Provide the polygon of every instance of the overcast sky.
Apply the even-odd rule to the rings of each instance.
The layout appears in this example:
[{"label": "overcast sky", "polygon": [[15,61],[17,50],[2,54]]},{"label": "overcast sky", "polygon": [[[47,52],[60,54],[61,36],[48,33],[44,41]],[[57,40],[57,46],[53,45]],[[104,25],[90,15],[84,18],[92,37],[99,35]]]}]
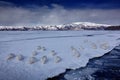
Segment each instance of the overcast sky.
[{"label": "overcast sky", "polygon": [[50,25],[65,24],[75,22],[92,22],[106,24],[112,24],[116,25],[120,24],[120,1],[118,0],[4,0],[0,0],[0,25],[10,25],[8,26],[15,25],[31,26],[36,25]]}]

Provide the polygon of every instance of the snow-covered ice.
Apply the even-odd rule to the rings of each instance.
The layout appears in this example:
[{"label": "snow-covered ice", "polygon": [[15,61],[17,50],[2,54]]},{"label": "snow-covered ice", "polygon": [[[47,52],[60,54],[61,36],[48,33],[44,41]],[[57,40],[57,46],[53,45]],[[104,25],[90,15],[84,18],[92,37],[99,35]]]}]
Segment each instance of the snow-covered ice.
[{"label": "snow-covered ice", "polygon": [[[101,56],[111,50],[120,43],[120,40],[117,38],[120,38],[120,32],[118,31],[7,31],[2,31],[4,32],[0,32],[0,80],[44,80],[48,78],[48,77],[52,77],[64,72],[67,69],[74,69],[78,68],[83,67],[87,64],[88,60],[95,57]],[[16,56],[12,56],[11,59],[7,60],[6,58],[10,58],[9,57],[11,53],[15,55]],[[45,62],[43,65],[43,62],[40,60],[44,60]],[[23,59],[21,61],[21,58],[25,58]],[[32,64],[29,63],[33,62],[32,63]]]}]

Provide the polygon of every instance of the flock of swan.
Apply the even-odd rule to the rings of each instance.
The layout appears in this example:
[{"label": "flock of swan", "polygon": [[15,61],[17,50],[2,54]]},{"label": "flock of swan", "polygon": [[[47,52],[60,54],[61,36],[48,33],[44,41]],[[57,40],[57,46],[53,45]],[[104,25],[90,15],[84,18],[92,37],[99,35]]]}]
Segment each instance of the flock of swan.
[{"label": "flock of swan", "polygon": [[[15,53],[10,53],[9,55],[8,53],[6,60],[10,60],[15,58],[19,61],[20,61],[24,60],[24,56],[20,54],[18,55],[13,54]],[[35,51],[31,54],[33,55],[29,58],[28,63],[31,64],[35,63],[37,60],[37,58],[35,56],[39,55],[39,52]],[[57,63],[58,63],[62,60],[61,57],[57,56],[57,52],[56,54],[55,50],[53,50],[49,53],[55,58],[54,62]],[[45,55],[41,57],[40,61],[42,64],[46,64],[46,63],[48,60],[47,56]],[[38,45],[37,50],[43,51],[41,52],[48,50],[44,47],[39,46]]]},{"label": "flock of swan", "polygon": [[[80,51],[85,49],[86,48],[81,46],[79,49],[77,49],[73,46],[70,47],[70,48],[72,52],[72,56],[77,57],[75,58],[80,58],[81,54]],[[10,53],[9,55],[8,53],[6,60],[8,60],[15,59],[19,61],[23,61],[25,57],[23,55],[19,54],[20,55],[15,55],[14,53]],[[99,45],[99,46],[92,42],[90,46],[91,46],[91,49],[97,49],[98,47],[104,50],[107,50],[109,48],[109,44],[106,42],[103,43]],[[37,55],[41,55],[36,51],[34,51],[31,55],[33,56],[29,57],[28,62],[29,64],[33,64],[33,63],[37,62],[38,59],[36,57]],[[59,56],[57,54],[55,50],[51,50],[50,55],[52,55],[54,59],[54,63],[58,63],[62,61],[62,58]],[[43,64],[45,64],[49,61],[48,56],[44,55],[38,60]],[[39,46],[38,45],[37,50],[42,51],[42,52],[47,51],[46,47]],[[87,43],[88,41],[89,40],[84,40],[84,43]]]}]

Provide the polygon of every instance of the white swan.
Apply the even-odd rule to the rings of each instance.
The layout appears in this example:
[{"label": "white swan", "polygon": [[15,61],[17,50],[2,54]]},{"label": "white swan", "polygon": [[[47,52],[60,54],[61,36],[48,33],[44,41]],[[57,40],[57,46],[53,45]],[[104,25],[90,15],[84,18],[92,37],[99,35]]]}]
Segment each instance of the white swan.
[{"label": "white swan", "polygon": [[55,58],[55,63],[58,63],[62,60],[61,57],[57,56]]},{"label": "white swan", "polygon": [[34,57],[32,57],[29,59],[29,63],[32,64],[36,62],[36,58]]},{"label": "white swan", "polygon": [[44,47],[43,46],[41,50],[43,51],[46,51],[46,48]]},{"label": "white swan", "polygon": [[109,48],[109,47],[108,43],[104,43],[100,45],[100,48],[106,50]]},{"label": "white swan", "polygon": [[42,48],[43,47],[39,46],[38,45],[37,50],[41,50]]},{"label": "white swan", "polygon": [[71,49],[73,53],[73,57],[74,56],[78,58],[80,57],[80,53],[77,49],[72,46]]},{"label": "white swan", "polygon": [[47,62],[47,56],[43,56],[41,59],[41,63],[44,64]]},{"label": "white swan", "polygon": [[56,53],[53,49],[51,52],[52,57],[53,56],[57,55],[56,54]]},{"label": "white swan", "polygon": [[19,62],[20,61],[24,59],[23,55],[17,55],[16,58]]},{"label": "white swan", "polygon": [[12,53],[11,53],[7,56],[7,60],[9,60],[15,57],[16,56]]}]

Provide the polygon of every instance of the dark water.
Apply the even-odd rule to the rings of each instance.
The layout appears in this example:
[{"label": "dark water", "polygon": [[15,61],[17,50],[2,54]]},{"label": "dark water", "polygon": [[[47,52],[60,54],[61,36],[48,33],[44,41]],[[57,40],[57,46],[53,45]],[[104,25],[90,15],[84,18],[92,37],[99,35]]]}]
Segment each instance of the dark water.
[{"label": "dark water", "polygon": [[120,80],[120,45],[118,46],[117,46],[111,51],[107,53],[101,57],[94,58],[89,60],[88,65],[87,63],[86,67],[81,68],[74,70],[66,70],[66,72],[59,75],[55,77],[47,79],[50,80]]}]

